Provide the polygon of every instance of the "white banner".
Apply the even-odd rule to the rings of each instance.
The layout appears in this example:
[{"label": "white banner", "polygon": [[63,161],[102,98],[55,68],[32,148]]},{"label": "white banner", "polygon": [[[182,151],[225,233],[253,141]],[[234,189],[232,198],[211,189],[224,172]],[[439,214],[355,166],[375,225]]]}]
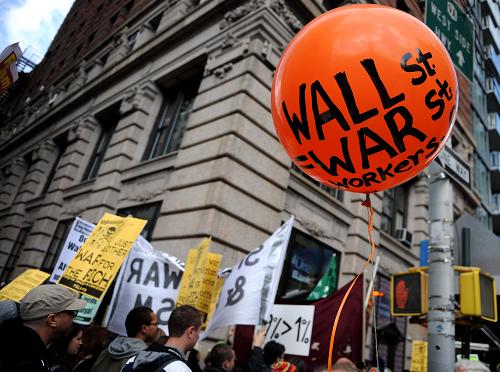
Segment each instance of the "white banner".
[{"label": "white banner", "polygon": [[279,282],[294,219],[293,216],[275,232],[275,233],[256,249],[248,254],[239,264],[233,267],[231,273],[226,279],[222,288],[216,309],[206,329],[200,338],[205,338],[218,328],[230,325],[258,325],[269,319]]},{"label": "white banner", "polygon": [[126,335],[125,320],[129,311],[135,307],[142,306],[150,307],[156,314],[158,318],[158,325],[168,335],[167,323],[171,313],[175,306],[184,265],[177,259],[163,252],[154,249],[150,243],[140,236],[132,249],[118,276],[110,308],[105,322],[109,330],[122,335]]},{"label": "white banner", "polygon": [[72,225],[66,240],[57,261],[49,281],[56,283],[61,275],[63,274],[66,269],[67,264],[72,261],[73,258],[95,227],[95,225],[78,217],[76,217]]},{"label": "white banner", "polygon": [[312,329],[314,317],[314,305],[274,305],[266,327],[266,342],[273,340],[284,345],[286,349],[286,353],[292,355],[309,356],[309,352],[310,348]]}]

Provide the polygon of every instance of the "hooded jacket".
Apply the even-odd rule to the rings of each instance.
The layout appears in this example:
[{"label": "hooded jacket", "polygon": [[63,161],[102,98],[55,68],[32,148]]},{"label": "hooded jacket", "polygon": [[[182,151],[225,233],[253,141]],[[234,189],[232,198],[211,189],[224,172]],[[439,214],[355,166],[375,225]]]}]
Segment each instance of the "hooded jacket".
[{"label": "hooded jacket", "polygon": [[143,341],[139,339],[121,336],[119,336],[111,342],[107,349],[102,351],[91,370],[91,372],[119,372],[129,359],[147,348],[147,344]]}]

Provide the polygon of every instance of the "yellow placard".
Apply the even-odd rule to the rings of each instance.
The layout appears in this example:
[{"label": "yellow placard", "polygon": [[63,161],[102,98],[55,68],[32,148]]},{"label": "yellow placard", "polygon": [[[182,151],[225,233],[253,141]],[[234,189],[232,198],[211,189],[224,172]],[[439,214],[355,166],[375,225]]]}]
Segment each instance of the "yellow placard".
[{"label": "yellow placard", "polygon": [[193,306],[205,314],[209,314],[211,305],[217,295],[216,291],[217,277],[222,255],[208,252],[211,239],[204,239],[196,250],[193,249],[189,251],[184,273],[182,279],[177,304],[181,305],[185,304]]},{"label": "yellow placard", "polygon": [[410,372],[427,372],[427,350],[428,344],[426,341],[422,341],[414,340],[412,343],[412,350],[411,363]]},{"label": "yellow placard", "polygon": [[193,271],[196,264],[197,250],[193,249],[190,249],[188,255],[185,266],[185,270],[182,276],[177,302],[178,306],[179,305],[187,304],[188,298],[188,290],[189,280],[192,276]]},{"label": "yellow placard", "polygon": [[217,278],[214,291],[213,292],[207,317],[202,328],[206,328],[210,320],[210,319],[214,312],[216,307],[218,298],[220,294],[220,292],[224,283],[224,279],[222,278]]},{"label": "yellow placard", "polygon": [[115,277],[120,267],[145,225],[148,221],[130,217],[121,217],[105,213],[93,231],[69,264],[57,283],[86,295],[101,300]]},{"label": "yellow placard", "polygon": [[13,300],[18,302],[32,289],[40,285],[47,280],[50,276],[50,274],[44,272],[36,269],[28,269],[0,290],[0,300]]}]

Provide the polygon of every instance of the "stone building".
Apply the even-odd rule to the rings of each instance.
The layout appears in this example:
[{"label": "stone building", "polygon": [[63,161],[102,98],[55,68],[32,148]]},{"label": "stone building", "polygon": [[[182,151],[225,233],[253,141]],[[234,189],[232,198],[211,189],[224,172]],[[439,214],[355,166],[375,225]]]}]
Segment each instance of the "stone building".
[{"label": "stone building", "polygon": [[[331,256],[337,260],[339,288],[357,275],[369,253],[367,209],[361,205],[364,195],[329,189],[309,178],[291,164],[276,137],[270,111],[270,92],[274,69],[286,45],[303,25],[330,8],[351,2],[310,0],[171,0],[165,1],[123,0],[76,0],[45,56],[32,74],[13,88],[0,110],[0,281],[8,281],[30,266],[51,272],[71,222],[77,215],[95,223],[105,211],[149,219],[143,235],[156,247],[185,260],[189,248],[197,246],[202,237],[212,236],[212,250],[223,254],[223,266],[229,266],[268,237],[291,213],[297,217],[278,294],[279,298],[304,298],[326,269]],[[425,339],[425,328],[407,324],[407,318],[392,319],[389,310],[389,275],[419,264],[420,242],[428,239],[428,179],[425,173],[397,188],[373,195],[375,238],[381,260],[376,287],[387,295],[376,304],[382,355],[394,370],[409,368],[411,338]],[[472,168],[477,146],[472,118],[471,85],[460,73],[461,105],[450,146]],[[465,212],[474,215],[481,204],[481,194],[456,182],[454,201],[455,217]],[[411,0],[384,0],[379,3],[397,7],[423,20],[423,1]],[[371,357],[371,342],[367,336],[366,357]]]}]

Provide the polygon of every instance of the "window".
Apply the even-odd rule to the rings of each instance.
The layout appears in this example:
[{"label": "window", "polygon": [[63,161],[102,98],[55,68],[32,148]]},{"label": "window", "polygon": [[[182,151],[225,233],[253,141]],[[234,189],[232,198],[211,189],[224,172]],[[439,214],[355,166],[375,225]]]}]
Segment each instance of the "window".
[{"label": "window", "polygon": [[134,47],[136,41],[139,34],[139,30],[136,30],[128,35],[127,40],[127,44],[130,50],[131,49]]},{"label": "window", "polygon": [[88,166],[83,177],[82,181],[89,180],[96,177],[113,133],[116,126],[120,118],[117,104],[100,114],[96,115],[96,120],[100,123],[101,131],[93,153]]},{"label": "window", "polygon": [[298,301],[306,300],[308,296],[314,289],[327,270],[331,259],[337,260],[336,265],[336,281],[333,285],[337,288],[338,282],[339,265],[340,254],[325,244],[305,234],[298,230],[293,229],[289,244],[278,291],[278,298],[282,300],[288,300],[292,299]]},{"label": "window", "polygon": [[0,281],[1,282],[7,282],[11,280],[11,275],[17,264],[19,258],[23,249],[31,229],[31,227],[24,227],[26,228],[21,228],[13,247],[5,265],[3,269],[2,275]]},{"label": "window", "polygon": [[300,174],[310,182],[316,184],[320,189],[324,190],[333,197],[341,201],[343,201],[344,192],[341,190],[330,187],[327,186],[320,182],[315,180],[309,176],[304,172],[294,163],[292,163],[292,169],[299,173]]},{"label": "window", "polygon": [[60,221],[57,227],[50,244],[41,267],[41,270],[51,273],[53,271],[56,261],[59,256],[70,229],[74,219],[69,219],[71,220]]},{"label": "window", "polygon": [[151,240],[155,225],[160,212],[161,202],[157,202],[159,203],[154,203],[120,209],[117,211],[117,215],[125,217],[130,215],[136,218],[143,219],[148,221],[141,233],[144,238],[149,241]]},{"label": "window", "polygon": [[154,129],[153,130],[144,158],[146,160],[161,156],[168,153],[175,151],[179,148],[194,102],[198,89],[201,77],[197,77],[178,86],[170,89],[164,96],[164,101]]},{"label": "window", "polygon": [[65,139],[55,139],[54,141],[56,144],[58,153],[56,158],[51,168],[46,181],[42,190],[41,195],[45,195],[47,192],[54,177],[58,167],[60,161],[66,149],[67,145],[67,143]]},{"label": "window", "polygon": [[392,189],[385,190],[382,202],[382,216],[381,229],[392,236],[396,236],[396,230],[408,227],[407,226],[408,199],[409,195],[409,186],[405,184]]}]

